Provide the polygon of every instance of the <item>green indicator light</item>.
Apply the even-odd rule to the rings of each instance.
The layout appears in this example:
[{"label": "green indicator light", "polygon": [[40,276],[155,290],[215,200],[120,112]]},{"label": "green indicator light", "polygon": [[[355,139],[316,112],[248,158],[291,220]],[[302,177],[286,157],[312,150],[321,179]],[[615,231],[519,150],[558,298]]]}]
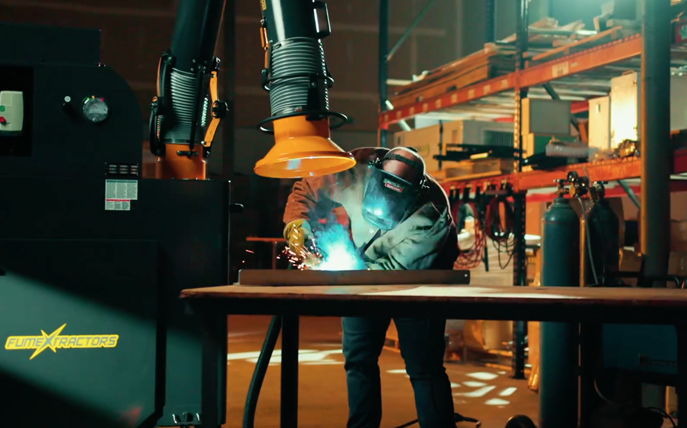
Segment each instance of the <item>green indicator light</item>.
[{"label": "green indicator light", "polygon": [[5,106],[0,105],[0,112],[4,112],[5,110]]}]

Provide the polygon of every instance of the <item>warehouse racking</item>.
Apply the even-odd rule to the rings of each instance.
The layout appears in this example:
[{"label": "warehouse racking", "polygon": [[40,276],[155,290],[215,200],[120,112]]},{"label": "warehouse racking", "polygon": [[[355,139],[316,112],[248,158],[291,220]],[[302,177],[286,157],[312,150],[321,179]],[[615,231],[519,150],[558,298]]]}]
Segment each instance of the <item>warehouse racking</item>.
[{"label": "warehouse racking", "polygon": [[[387,130],[390,125],[422,115],[432,113],[450,112],[458,106],[465,108],[481,108],[475,102],[490,96],[499,95],[517,88],[526,89],[574,76],[583,78],[576,82],[578,87],[582,87],[585,72],[594,72],[594,80],[620,75],[621,71],[638,70],[642,47],[642,39],[640,33],[625,38],[526,68],[501,76],[448,92],[444,94],[405,105],[394,106],[394,110],[380,111],[378,121],[380,130]],[[629,158],[592,162],[544,170],[521,172],[481,178],[454,178],[442,180],[443,187],[448,191],[463,187],[480,188],[492,185],[510,184],[515,192],[551,187],[554,179],[564,176],[567,171],[585,168],[591,181],[613,181],[640,177],[640,158]],[[687,173],[687,149],[679,149],[674,152],[672,174]],[[687,64],[682,58],[687,58],[687,50],[681,46],[685,42],[681,39],[673,46],[674,66],[679,67]],[[587,101],[572,103],[572,112],[576,113],[586,110]],[[673,26],[687,29],[687,22],[681,20]]]},{"label": "warehouse racking", "polygon": [[[511,108],[514,126],[514,149],[520,149],[521,100],[538,86],[549,85],[550,89],[592,94],[599,90],[598,81],[606,81],[627,71],[640,69],[654,78],[668,72],[667,65],[682,70],[687,64],[687,50],[683,45],[687,31],[687,22],[684,18],[671,23],[671,28],[660,29],[670,3],[666,0],[652,2],[646,7],[641,33],[629,35],[617,27],[601,33],[612,41],[585,49],[584,40],[541,55],[526,57],[529,42],[528,1],[515,0],[517,21],[515,48],[515,71],[464,87],[453,88],[442,94],[417,99],[390,107],[387,92],[387,63],[391,55],[407,37],[434,1],[429,0],[416,19],[389,52],[388,47],[388,0],[380,0],[379,74],[380,108],[378,123],[380,146],[386,147],[386,133],[389,126],[421,115],[473,111],[477,114],[484,111],[485,105]],[[687,149],[673,150],[668,129],[662,129],[668,101],[669,83],[665,82],[653,83],[655,90],[643,102],[644,108],[651,103],[652,108],[642,111],[642,123],[660,123],[642,131],[648,142],[641,158],[634,157],[593,162],[551,169],[522,172],[521,157],[516,160],[516,172],[491,177],[446,179],[440,182],[453,201],[459,200],[465,192],[506,187],[512,190],[515,221],[513,232],[515,240],[513,263],[514,286],[524,286],[526,282],[525,231],[525,206],[528,191],[551,188],[555,179],[565,178],[568,171],[576,171],[594,181],[612,182],[642,177],[652,195],[649,203],[643,214],[641,227],[646,238],[642,244],[642,253],[646,257],[645,274],[654,275],[660,271],[668,236],[664,225],[657,224],[670,216],[664,205],[667,191],[687,190],[684,181],[670,181],[670,174],[687,173]],[[512,372],[514,378],[524,378],[525,322],[516,322],[514,326]],[[485,0],[486,18],[486,42],[494,41],[494,0]],[[572,113],[586,110],[588,96],[583,95],[581,101],[572,103]],[[664,147],[658,147],[657,140],[664,140]],[[673,47],[665,46],[669,37]]]}]

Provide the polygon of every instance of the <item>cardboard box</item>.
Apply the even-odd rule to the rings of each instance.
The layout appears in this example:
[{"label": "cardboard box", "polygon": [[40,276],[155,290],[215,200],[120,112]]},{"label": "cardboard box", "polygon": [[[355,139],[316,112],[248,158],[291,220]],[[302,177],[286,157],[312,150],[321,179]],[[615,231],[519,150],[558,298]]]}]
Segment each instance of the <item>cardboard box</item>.
[{"label": "cardboard box", "polygon": [[[626,139],[638,141],[641,134],[640,123],[640,117],[641,74],[637,72],[633,72],[611,79],[611,106],[610,110],[611,122],[611,142],[614,147]],[[687,129],[687,76],[672,75],[670,87],[671,94],[670,121],[671,131]]]},{"label": "cardboard box", "polygon": [[439,162],[433,156],[446,153],[441,146],[441,140],[440,125],[434,125],[407,131],[398,132],[394,134],[394,147],[413,147],[423,159],[426,165],[427,172],[440,171]]},{"label": "cardboard box", "polygon": [[610,111],[611,105],[610,96],[589,99],[589,124],[588,143],[589,147],[594,147],[602,150],[611,148],[611,118]]}]

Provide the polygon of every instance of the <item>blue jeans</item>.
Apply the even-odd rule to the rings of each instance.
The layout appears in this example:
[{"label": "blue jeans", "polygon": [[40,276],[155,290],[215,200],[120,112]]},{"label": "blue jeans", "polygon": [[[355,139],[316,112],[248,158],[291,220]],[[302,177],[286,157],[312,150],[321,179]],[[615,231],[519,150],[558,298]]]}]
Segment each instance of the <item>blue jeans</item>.
[{"label": "blue jeans", "polygon": [[[401,354],[405,362],[405,367],[414,391],[415,402],[420,428],[456,428],[453,420],[454,410],[451,386],[443,364],[443,359],[445,348],[444,334],[445,330],[445,320],[435,319],[403,319],[394,319],[398,333]],[[386,332],[390,323],[390,318],[362,318],[344,317],[342,321],[343,331],[343,354],[345,358],[345,364],[349,410],[347,428],[379,428],[382,416],[380,373],[378,363],[378,359],[384,344]]]}]

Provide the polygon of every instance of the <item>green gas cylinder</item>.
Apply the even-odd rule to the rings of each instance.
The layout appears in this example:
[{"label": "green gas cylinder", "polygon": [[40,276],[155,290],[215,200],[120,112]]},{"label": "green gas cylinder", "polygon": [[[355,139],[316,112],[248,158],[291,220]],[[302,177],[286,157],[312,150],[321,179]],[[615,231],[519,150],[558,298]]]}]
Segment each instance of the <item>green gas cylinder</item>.
[{"label": "green gas cylinder", "polygon": [[[540,428],[576,428],[578,416],[578,351],[577,342],[579,329],[578,324],[565,323],[543,322],[541,326],[540,339],[540,381],[539,388],[540,410]],[[543,216],[541,226],[541,266],[540,270],[541,286],[550,287],[578,287],[580,279],[580,222],[577,214],[570,204],[569,200],[558,196]]]}]

